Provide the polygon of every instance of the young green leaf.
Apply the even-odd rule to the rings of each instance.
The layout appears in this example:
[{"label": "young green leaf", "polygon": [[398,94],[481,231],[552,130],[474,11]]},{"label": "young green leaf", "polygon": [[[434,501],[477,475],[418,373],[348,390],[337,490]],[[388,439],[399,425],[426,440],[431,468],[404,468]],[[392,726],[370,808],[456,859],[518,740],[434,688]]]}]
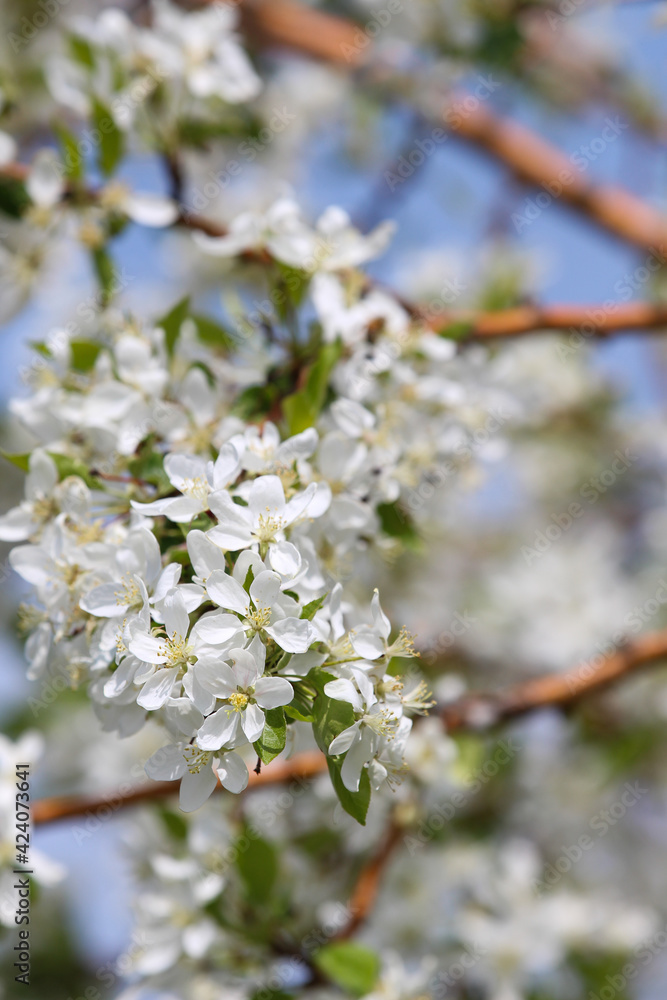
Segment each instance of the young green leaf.
[{"label": "young green leaf", "polygon": [[318,969],[329,979],[344,990],[358,997],[371,992],[377,980],[380,969],[380,963],[377,954],[366,947],[351,941],[339,941],[325,945],[314,954],[314,962]]},{"label": "young green leaf", "polygon": [[237,855],[236,863],[248,897],[252,903],[261,904],[265,903],[270,899],[278,874],[278,860],[276,850],[272,844],[261,838],[255,836],[247,829],[238,842],[236,847]]},{"label": "young green leaf", "polygon": [[188,316],[190,300],[190,296],[185,296],[171,308],[172,309],[161,318],[156,321],[156,326],[163,329],[165,334],[165,344],[169,355],[173,355],[174,349],[179,336],[182,324]]},{"label": "young green leaf", "polygon": [[96,99],[93,104],[93,122],[100,136],[97,158],[99,168],[104,175],[108,177],[114,173],[124,154],[124,135],[118,128],[108,107]]},{"label": "young green leaf", "polygon": [[359,823],[365,826],[371,795],[370,777],[366,768],[362,768],[358,792],[352,792],[345,787],[341,775],[341,769],[344,758],[338,759],[328,758],[327,763],[332,784],[343,809]]},{"label": "young green leaf", "polygon": [[285,718],[285,710],[281,707],[265,711],[266,722],[262,735],[253,745],[263,764],[269,764],[285,748],[287,728]]}]

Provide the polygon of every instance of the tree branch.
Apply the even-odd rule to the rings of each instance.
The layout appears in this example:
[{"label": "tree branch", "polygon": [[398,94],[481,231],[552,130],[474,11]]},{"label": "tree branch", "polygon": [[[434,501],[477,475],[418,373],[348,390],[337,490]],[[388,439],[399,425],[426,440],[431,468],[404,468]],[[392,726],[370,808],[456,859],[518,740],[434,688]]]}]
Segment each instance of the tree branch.
[{"label": "tree branch", "polygon": [[[33,823],[39,825],[50,822],[84,816],[103,818],[110,813],[138,804],[171,796],[179,792],[180,780],[165,782],[154,782],[116,794],[111,793],[100,797],[90,798],[74,796],[47,798],[36,801],[32,808]],[[326,758],[318,751],[300,753],[290,760],[280,759],[265,767],[260,774],[249,773],[248,789],[286,783],[290,781],[308,779],[326,770]],[[219,783],[216,790],[222,790]]]},{"label": "tree branch", "polygon": [[348,906],[350,918],[341,930],[334,936],[332,940],[345,940],[352,937],[369,916],[376,902],[385,870],[401,840],[404,832],[403,828],[392,821],[377,852],[362,866],[350,896]]},{"label": "tree branch", "polygon": [[[645,666],[667,659],[667,629],[640,636],[606,657],[596,667],[585,661],[564,674],[551,674],[519,684],[505,692],[471,694],[443,707],[439,712],[447,731],[481,731],[518,716],[546,707],[566,708]],[[129,806],[170,796],[178,791],[179,781],[154,783],[117,794],[89,799],[77,796],[41,799],[33,804],[33,822],[39,824],[64,819],[113,812]],[[298,754],[290,760],[276,760],[258,774],[250,773],[248,789],[314,777],[327,769],[326,756],[319,751]],[[374,887],[375,869],[372,865],[358,889],[357,905],[363,911],[363,900],[378,890]],[[386,849],[390,853],[392,837],[388,837]]]},{"label": "tree branch", "polygon": [[[554,201],[561,199],[619,238],[663,256],[662,244],[667,238],[667,219],[653,206],[618,186],[592,183],[585,173],[575,168],[568,156],[519,123],[496,115],[478,99],[458,94],[443,106],[441,118],[453,133],[481,148],[506,166],[522,181],[551,192],[558,191]],[[345,65],[351,70],[372,60],[372,46],[360,27],[347,20],[314,10],[295,0],[260,0],[242,6],[242,26],[263,43],[284,46],[338,66]]]},{"label": "tree branch", "polygon": [[667,629],[645,634],[620,647],[597,664],[584,661],[566,673],[551,674],[522,683],[504,692],[468,695],[442,708],[440,714],[447,731],[482,730],[536,710],[549,707],[566,708],[646,666],[667,659]]}]

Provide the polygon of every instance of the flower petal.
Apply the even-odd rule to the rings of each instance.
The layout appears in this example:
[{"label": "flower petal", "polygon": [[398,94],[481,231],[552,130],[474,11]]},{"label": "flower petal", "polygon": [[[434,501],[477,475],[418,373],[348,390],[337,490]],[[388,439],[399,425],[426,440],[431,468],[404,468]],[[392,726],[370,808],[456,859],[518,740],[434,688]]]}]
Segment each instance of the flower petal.
[{"label": "flower petal", "polygon": [[153,754],[146,762],[145,767],[146,774],[153,780],[174,780],[181,777],[188,768],[183,754],[186,744],[179,743],[164,746]]},{"label": "flower petal", "polygon": [[228,753],[221,757],[217,772],[219,778],[222,785],[230,791],[237,794],[243,791],[246,787],[248,783],[249,775],[246,765],[240,756],[235,753]]},{"label": "flower petal", "polygon": [[198,771],[193,773],[187,770],[183,776],[180,787],[179,802],[180,808],[185,812],[191,812],[201,807],[208,799],[216,787],[218,782],[217,774],[208,763]]},{"label": "flower petal", "polygon": [[292,700],[294,695],[294,691],[291,684],[285,678],[264,676],[260,678],[255,685],[255,698],[259,706],[265,709],[269,709],[289,704]]}]

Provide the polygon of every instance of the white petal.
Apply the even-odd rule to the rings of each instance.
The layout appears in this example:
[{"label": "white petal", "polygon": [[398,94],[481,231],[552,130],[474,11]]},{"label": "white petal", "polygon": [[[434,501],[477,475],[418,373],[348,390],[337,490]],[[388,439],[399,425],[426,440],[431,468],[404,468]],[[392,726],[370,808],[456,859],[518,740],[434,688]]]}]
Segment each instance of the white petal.
[{"label": "white petal", "polygon": [[80,601],[80,607],[85,611],[93,615],[101,617],[115,617],[126,612],[128,604],[119,602],[117,595],[123,593],[118,583],[107,583],[94,588],[87,594],[83,595]]},{"label": "white petal", "polygon": [[384,644],[381,638],[373,631],[369,628],[364,626],[357,630],[353,630],[350,634],[350,640],[354,650],[360,657],[370,660],[374,660],[383,655],[384,649]]},{"label": "white petal", "polygon": [[264,709],[269,709],[289,704],[293,700],[294,692],[292,686],[288,681],[283,678],[274,676],[270,677],[265,676],[260,678],[255,685],[255,698],[259,706]]},{"label": "white petal", "polygon": [[194,667],[197,678],[204,688],[219,698],[226,699],[236,691],[238,686],[237,679],[230,666],[224,663],[201,659]]},{"label": "white petal", "polygon": [[223,745],[233,742],[236,736],[239,722],[239,713],[230,710],[229,706],[224,706],[208,717],[197,734],[196,743],[201,749],[214,751],[220,749]]},{"label": "white petal", "polygon": [[346,752],[358,738],[361,722],[356,722],[350,727],[339,734],[331,743],[328,750],[330,755],[336,755]]},{"label": "white petal", "polygon": [[241,458],[235,446],[230,441],[223,445],[215,462],[213,469],[213,484],[215,490],[225,489],[236,477],[241,467]]},{"label": "white petal", "polygon": [[234,611],[244,615],[248,613],[249,605],[249,597],[239,583],[228,574],[220,570],[216,570],[210,574],[206,583],[206,590],[212,601],[222,608]]},{"label": "white petal", "polygon": [[265,723],[265,717],[263,712],[259,706],[251,704],[241,713],[241,724],[246,737],[251,743],[256,741],[261,735],[264,729]]},{"label": "white petal", "polygon": [[185,639],[188,634],[189,628],[189,618],[183,598],[179,591],[175,588],[167,594],[162,604],[165,628],[170,638],[177,636]]},{"label": "white petal", "polygon": [[[215,645],[221,645],[231,640],[243,631],[242,623],[235,615],[216,612],[210,612],[199,619],[193,628],[191,635],[193,640]],[[239,646],[242,637],[239,637]]]},{"label": "white petal", "polygon": [[248,496],[248,504],[256,523],[258,516],[281,514],[285,507],[285,499],[283,486],[279,477],[274,475],[259,476],[253,481]]},{"label": "white petal", "polygon": [[208,538],[202,531],[196,529],[189,532],[187,538],[187,549],[196,574],[204,582],[211,572],[215,570],[225,571],[226,562],[223,551]]},{"label": "white petal", "polygon": [[250,595],[256,608],[268,609],[273,607],[280,592],[281,582],[280,578],[278,574],[269,570],[265,570],[255,578],[250,586]]},{"label": "white petal", "polygon": [[309,621],[291,617],[282,619],[266,628],[266,632],[277,642],[279,646],[287,652],[296,653],[306,652],[311,644],[317,639],[317,635]]},{"label": "white petal", "polygon": [[370,759],[372,755],[372,744],[370,734],[366,728],[359,740],[353,744],[347,753],[341,769],[341,776],[343,783],[348,790],[354,792],[358,791],[361,773],[364,766]]},{"label": "white petal", "polygon": [[186,762],[183,754],[186,744],[181,743],[164,746],[150,757],[145,765],[145,771],[150,778],[156,780],[172,780],[182,777],[187,768]]},{"label": "white petal", "polygon": [[192,773],[187,770],[183,776],[180,787],[179,802],[180,808],[185,812],[191,812],[201,807],[208,799],[216,787],[218,782],[217,775],[211,766],[207,764],[197,772]]},{"label": "white petal", "polygon": [[26,478],[25,490],[27,498],[32,500],[50,495],[58,482],[59,477],[55,463],[51,457],[42,449],[34,449],[30,457],[28,474]]},{"label": "white petal", "polygon": [[254,686],[261,673],[260,667],[252,653],[247,649],[232,649],[229,654],[229,658],[233,664],[233,671],[238,687],[244,690]]},{"label": "white petal", "polygon": [[352,681],[346,678],[341,678],[327,683],[324,687],[324,693],[329,697],[333,699],[347,702],[352,705],[355,711],[363,711],[363,703],[360,695]]},{"label": "white petal", "polygon": [[160,228],[172,225],[177,219],[179,214],[177,205],[171,199],[149,194],[131,194],[124,200],[123,207],[126,215],[136,223],[148,227]]},{"label": "white petal", "polygon": [[289,542],[283,541],[269,546],[269,561],[273,570],[284,578],[290,579],[297,575],[301,569],[302,563],[301,555],[295,545]]},{"label": "white petal", "polygon": [[235,753],[229,753],[220,758],[220,764],[217,769],[218,776],[223,787],[236,794],[242,792],[246,787],[248,783],[249,775],[246,765],[240,756]]},{"label": "white petal", "polygon": [[178,667],[173,667],[156,671],[146,682],[137,698],[137,705],[149,711],[153,711],[162,707],[170,696],[172,688],[178,674]]},{"label": "white petal", "polygon": [[168,657],[164,651],[165,646],[164,639],[159,639],[153,636],[143,633],[138,633],[132,637],[128,645],[131,652],[139,659],[147,663],[158,664],[167,662]]}]

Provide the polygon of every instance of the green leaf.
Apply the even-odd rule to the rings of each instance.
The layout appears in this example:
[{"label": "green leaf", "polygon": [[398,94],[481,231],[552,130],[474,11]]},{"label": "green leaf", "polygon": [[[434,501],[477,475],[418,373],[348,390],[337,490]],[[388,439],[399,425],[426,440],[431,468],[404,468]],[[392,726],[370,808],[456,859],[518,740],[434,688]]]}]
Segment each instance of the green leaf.
[{"label": "green leaf", "polygon": [[93,105],[93,122],[101,137],[98,150],[97,159],[98,165],[103,174],[108,177],[114,173],[124,154],[124,136],[117,126],[108,107],[95,98]]},{"label": "green leaf", "polygon": [[190,299],[189,295],[185,297],[175,304],[171,310],[161,318],[156,321],[156,326],[162,328],[165,333],[165,342],[168,354],[172,356],[179,336],[182,324],[188,316]]},{"label": "green leaf", "polygon": [[304,606],[301,613],[301,619],[312,620],[317,611],[322,607],[327,595],[326,594],[315,599]]},{"label": "green leaf", "polygon": [[55,123],[54,127],[59,143],[61,151],[61,159],[65,170],[65,174],[70,182],[76,183],[83,179],[83,157],[79,149],[77,138],[68,128],[61,123]]},{"label": "green leaf", "polygon": [[313,960],[318,969],[329,979],[344,990],[359,997],[371,992],[379,976],[380,964],[377,954],[364,946],[351,941],[340,941],[325,945],[316,952]]},{"label": "green leaf", "polygon": [[324,692],[323,687],[330,681],[335,680],[334,676],[320,669],[309,672],[308,678],[318,690],[314,701],[313,710],[314,721],[313,726],[314,735],[319,747],[323,752],[327,753],[330,744],[341,732],[354,724],[355,720],[354,712],[351,705],[347,702],[329,698]]},{"label": "green leaf", "polygon": [[111,299],[116,285],[116,275],[115,266],[112,258],[108,251],[105,247],[97,247],[92,250],[91,254],[94,271],[100,287],[102,304],[106,306]]},{"label": "green leaf", "polygon": [[451,323],[442,329],[438,331],[438,336],[448,339],[459,341],[467,339],[471,332],[473,327],[469,321],[460,320]]},{"label": "green leaf", "polygon": [[93,368],[101,349],[101,345],[88,341],[70,341],[71,362],[73,367],[77,370],[83,372],[88,372]]},{"label": "green leaf", "polygon": [[12,454],[7,451],[0,451],[0,455],[8,461],[15,465],[17,469],[21,469],[25,472],[28,472],[30,468],[30,458],[31,452],[27,451]]},{"label": "green leaf", "polygon": [[12,218],[19,219],[31,204],[31,200],[22,181],[10,177],[2,176],[0,179],[0,212]]},{"label": "green leaf", "polygon": [[134,477],[155,486],[158,492],[158,496],[166,495],[173,491],[173,487],[164,469],[163,456],[154,449],[153,441],[149,439],[142,443],[136,456],[128,461],[128,470]]},{"label": "green leaf", "polygon": [[217,322],[205,316],[197,314],[192,314],[191,317],[196,327],[198,337],[204,343],[214,348],[218,348],[226,352],[232,349],[235,345],[235,338]]},{"label": "green leaf", "polygon": [[180,841],[185,841],[187,838],[188,824],[182,813],[165,808],[159,809],[159,814],[170,836],[174,839]]},{"label": "green leaf", "polygon": [[281,707],[265,711],[266,723],[262,735],[253,745],[263,764],[269,764],[285,748],[287,728],[285,718],[285,710]]},{"label": "green leaf", "polygon": [[293,994],[289,994],[281,990],[277,990],[270,987],[262,987],[252,996],[251,1000],[295,1000],[294,995]]},{"label": "green leaf", "polygon": [[371,787],[368,769],[362,768],[358,792],[353,792],[347,789],[342,780],[341,771],[344,757],[337,759],[329,757],[327,760],[329,772],[333,787],[344,810],[362,825],[365,825],[371,796]]},{"label": "green leaf", "polygon": [[76,476],[82,479],[87,485],[93,489],[100,489],[100,484],[94,477],[84,463],[77,459],[56,453],[48,452],[55,464],[59,475],[60,481],[70,476]]},{"label": "green leaf", "polygon": [[236,848],[237,859],[236,863],[248,897],[251,902],[258,904],[266,903],[270,899],[278,874],[278,860],[276,851],[273,845],[261,838],[255,836],[246,827],[246,832],[241,838]]},{"label": "green leaf", "polygon": [[389,536],[402,540],[406,546],[415,548],[421,545],[421,538],[411,517],[396,503],[386,503],[378,505],[377,510],[382,529]]},{"label": "green leaf", "polygon": [[282,409],[287,421],[290,434],[296,434],[314,425],[325,403],[328,391],[331,372],[342,354],[342,345],[340,341],[330,344],[325,344],[321,349],[317,359],[310,369],[304,389],[290,395],[283,400]]},{"label": "green leaf", "polygon": [[69,35],[68,40],[71,55],[75,61],[89,69],[94,68],[95,62],[94,53],[92,48],[88,41],[82,37],[77,35]]}]

